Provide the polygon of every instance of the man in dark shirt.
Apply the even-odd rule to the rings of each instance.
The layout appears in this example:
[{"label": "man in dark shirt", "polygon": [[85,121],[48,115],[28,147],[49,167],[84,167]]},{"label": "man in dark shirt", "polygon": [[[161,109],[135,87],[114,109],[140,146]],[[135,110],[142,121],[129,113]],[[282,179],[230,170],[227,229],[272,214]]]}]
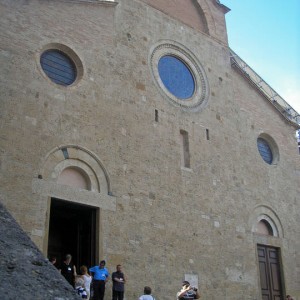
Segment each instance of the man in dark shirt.
[{"label": "man in dark shirt", "polygon": [[177,293],[177,300],[182,300],[199,299],[200,297],[200,295],[197,288],[192,287],[188,281],[183,281],[181,290]]},{"label": "man in dark shirt", "polygon": [[124,273],[122,271],[122,267],[120,264],[116,266],[116,272],[113,272],[112,275],[113,286],[112,288],[113,300],[123,300],[124,296],[124,285],[126,281]]},{"label": "man in dark shirt", "polygon": [[67,254],[63,263],[61,267],[61,273],[70,284],[74,287],[75,281],[75,276],[77,275],[76,273],[76,269],[75,265],[71,262],[72,258],[73,257],[69,254]]}]

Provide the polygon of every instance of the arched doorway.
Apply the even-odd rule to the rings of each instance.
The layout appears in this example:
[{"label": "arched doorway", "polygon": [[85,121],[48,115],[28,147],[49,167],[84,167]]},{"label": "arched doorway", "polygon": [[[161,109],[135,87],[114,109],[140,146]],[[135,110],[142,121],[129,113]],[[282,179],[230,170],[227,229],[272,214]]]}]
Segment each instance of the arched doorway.
[{"label": "arched doorway", "polygon": [[95,254],[96,246],[96,219],[97,209],[89,206],[66,201],[59,199],[53,198],[51,199],[48,244],[48,255],[56,257],[59,264],[63,261],[66,254],[71,254],[73,258],[73,262],[78,270],[81,265],[91,266],[95,264],[96,260]]},{"label": "arched doorway", "polygon": [[43,244],[43,251],[48,257],[52,256],[56,256],[58,263],[61,264],[66,254],[71,254],[73,257],[73,261],[78,268],[84,264],[88,266],[95,264],[103,254],[103,250],[101,224],[102,220],[101,216],[103,211],[107,210],[112,211],[116,211],[116,199],[112,194],[110,188],[110,180],[107,171],[97,156],[89,150],[77,145],[68,145],[57,147],[49,152],[45,158],[37,180],[33,180],[33,188],[35,192],[41,195],[47,202],[47,208],[45,226],[45,232]]},{"label": "arched doorway", "polygon": [[256,213],[258,213],[252,229],[255,234],[256,240],[261,241],[257,243],[257,255],[259,271],[260,286],[262,298],[263,300],[276,299],[283,299],[284,295],[284,285],[282,268],[281,253],[280,247],[271,245],[275,242],[277,245],[279,240],[282,236],[282,230],[279,219],[273,210],[265,206],[256,207]]},{"label": "arched doorway", "polygon": [[[96,234],[96,217],[97,209],[88,205],[79,204],[71,201],[65,201],[61,199],[51,198],[48,243],[48,255],[56,257],[58,262],[62,263],[66,254],[71,254],[73,258],[73,262],[79,271],[80,265],[85,265],[90,266],[95,264]],[[64,167],[57,178],[57,183],[61,185],[83,190],[91,190],[91,181],[85,170],[77,166],[71,166]]]}]

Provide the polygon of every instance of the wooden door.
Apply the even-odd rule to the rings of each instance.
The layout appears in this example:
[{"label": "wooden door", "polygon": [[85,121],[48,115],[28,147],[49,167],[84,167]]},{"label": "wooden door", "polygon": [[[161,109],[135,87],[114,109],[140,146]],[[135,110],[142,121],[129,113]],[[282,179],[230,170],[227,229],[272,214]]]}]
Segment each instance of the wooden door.
[{"label": "wooden door", "polygon": [[280,252],[278,248],[271,247],[263,245],[258,245],[258,256],[260,275],[260,279],[262,295],[262,300],[284,300],[283,296],[282,281],[280,266]]}]

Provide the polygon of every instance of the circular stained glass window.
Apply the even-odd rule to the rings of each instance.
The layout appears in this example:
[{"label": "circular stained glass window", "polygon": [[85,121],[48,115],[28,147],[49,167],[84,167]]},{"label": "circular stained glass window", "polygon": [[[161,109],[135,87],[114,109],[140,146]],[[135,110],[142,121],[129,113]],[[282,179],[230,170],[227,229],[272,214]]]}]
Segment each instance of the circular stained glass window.
[{"label": "circular stained glass window", "polygon": [[169,55],[161,57],[158,63],[158,71],[161,79],[166,89],[176,97],[180,99],[187,99],[192,97],[195,89],[195,85],[194,78],[190,70],[184,62],[176,57]]},{"label": "circular stained glass window", "polygon": [[77,76],[77,72],[76,67],[73,61],[63,52],[56,49],[51,49],[44,52],[41,56],[40,61],[42,68],[45,73],[54,83],[65,86],[70,85],[75,81]]},{"label": "circular stained glass window", "polygon": [[154,81],[162,97],[174,105],[185,111],[192,111],[194,112],[202,110],[207,104],[209,96],[209,90],[208,81],[204,70],[197,58],[193,53],[184,46],[174,41],[166,40],[164,41],[160,41],[151,47],[149,55],[149,64]]},{"label": "circular stained glass window", "polygon": [[262,138],[258,138],[257,140],[257,144],[258,150],[261,156],[266,163],[271,164],[272,164],[273,160],[273,154],[270,146],[268,142]]}]

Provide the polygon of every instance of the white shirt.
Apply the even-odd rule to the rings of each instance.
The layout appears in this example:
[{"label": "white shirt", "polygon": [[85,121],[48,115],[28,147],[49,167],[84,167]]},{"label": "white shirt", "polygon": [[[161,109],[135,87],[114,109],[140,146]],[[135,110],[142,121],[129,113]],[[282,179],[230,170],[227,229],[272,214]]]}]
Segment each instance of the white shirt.
[{"label": "white shirt", "polygon": [[88,292],[89,294],[90,292],[90,287],[92,279],[92,278],[91,276],[83,275],[84,282],[84,286],[85,288]]},{"label": "white shirt", "polygon": [[155,300],[155,298],[151,295],[143,295],[138,299],[141,300]]}]

